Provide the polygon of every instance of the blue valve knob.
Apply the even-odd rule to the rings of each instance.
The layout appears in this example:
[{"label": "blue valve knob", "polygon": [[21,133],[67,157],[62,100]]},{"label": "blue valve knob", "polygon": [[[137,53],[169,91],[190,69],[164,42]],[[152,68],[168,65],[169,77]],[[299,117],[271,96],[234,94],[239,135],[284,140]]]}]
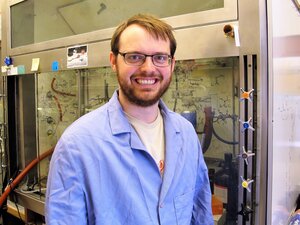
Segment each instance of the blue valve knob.
[{"label": "blue valve knob", "polygon": [[246,123],[243,123],[243,127],[244,129],[248,129],[250,126],[248,122],[244,122]]},{"label": "blue valve knob", "polygon": [[245,130],[249,129],[253,131],[256,130],[251,126],[250,122],[251,124],[252,118],[250,117],[248,121],[243,121],[239,120],[242,124],[243,127],[242,132],[242,134]]},{"label": "blue valve knob", "polygon": [[4,60],[5,65],[8,66],[12,65],[12,58],[8,56],[6,56]]}]

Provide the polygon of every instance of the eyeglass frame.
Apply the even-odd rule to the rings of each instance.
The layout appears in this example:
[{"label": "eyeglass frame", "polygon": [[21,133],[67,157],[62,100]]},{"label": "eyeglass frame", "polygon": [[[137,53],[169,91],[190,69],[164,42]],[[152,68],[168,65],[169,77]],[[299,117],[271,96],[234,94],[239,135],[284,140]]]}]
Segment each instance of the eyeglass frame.
[{"label": "eyeglass frame", "polygon": [[[132,52],[122,52],[118,51],[117,54],[120,54],[122,56],[125,63],[130,66],[140,66],[144,64],[146,60],[147,57],[151,57],[151,60],[154,66],[160,67],[162,68],[170,66],[172,63],[173,56],[172,56],[168,54],[159,53],[151,55],[146,54],[142,53]],[[133,64],[126,61],[126,55],[128,54],[132,54],[141,55],[145,57],[141,62],[142,63],[137,64]],[[152,58],[155,56],[167,56],[168,58],[168,64],[166,65],[157,65],[154,59]]]}]

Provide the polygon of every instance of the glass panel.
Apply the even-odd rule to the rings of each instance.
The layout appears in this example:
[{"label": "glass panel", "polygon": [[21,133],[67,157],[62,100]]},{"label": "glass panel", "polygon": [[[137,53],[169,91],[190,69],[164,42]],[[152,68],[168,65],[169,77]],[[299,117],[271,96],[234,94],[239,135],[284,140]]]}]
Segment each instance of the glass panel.
[{"label": "glass panel", "polygon": [[34,40],[34,1],[32,0],[28,0],[21,3],[17,4],[12,7],[11,8],[11,42],[12,48],[21,46],[35,43]]},{"label": "glass panel", "polygon": [[78,96],[77,73],[73,70],[66,71],[47,73],[42,73],[38,75],[38,87],[37,91],[38,99],[38,114],[39,136],[40,150],[47,149],[55,145],[61,135],[67,126],[69,126],[73,121],[79,117],[78,108]]},{"label": "glass panel", "polygon": [[43,0],[27,0],[11,7],[12,47],[13,48],[29,44],[38,43],[44,41],[60,38],[116,26],[121,21],[134,14],[141,13],[152,13],[162,18],[203,11],[220,8],[224,7],[224,0],[188,0],[184,1],[178,0],[167,0],[161,1],[153,0],[143,1],[143,4],[140,4],[140,0],[122,1],[113,0],[105,0],[101,1],[95,0]]},{"label": "glass panel", "polygon": [[118,85],[116,74],[112,71],[111,67],[101,67],[103,68],[90,69],[83,72],[84,92],[84,98],[82,108],[84,109],[83,114],[91,111],[106,103],[110,98],[116,89],[117,89]]}]

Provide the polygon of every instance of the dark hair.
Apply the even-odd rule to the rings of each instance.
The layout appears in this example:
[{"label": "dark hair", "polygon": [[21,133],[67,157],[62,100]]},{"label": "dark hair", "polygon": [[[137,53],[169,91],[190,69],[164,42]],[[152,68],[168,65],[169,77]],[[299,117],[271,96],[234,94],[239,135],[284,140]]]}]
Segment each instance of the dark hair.
[{"label": "dark hair", "polygon": [[170,42],[170,53],[173,58],[174,55],[176,50],[177,44],[175,38],[173,34],[173,29],[170,25],[155,17],[151,15],[143,14],[138,14],[133,16],[119,25],[116,29],[112,37],[111,42],[111,51],[116,55],[118,54],[120,37],[123,31],[129,26],[133,24],[136,24],[144,28],[151,35],[157,39],[161,39],[166,41],[169,40]]},{"label": "dark hair", "polygon": [[300,194],[299,194],[296,201],[296,210],[300,209]]}]

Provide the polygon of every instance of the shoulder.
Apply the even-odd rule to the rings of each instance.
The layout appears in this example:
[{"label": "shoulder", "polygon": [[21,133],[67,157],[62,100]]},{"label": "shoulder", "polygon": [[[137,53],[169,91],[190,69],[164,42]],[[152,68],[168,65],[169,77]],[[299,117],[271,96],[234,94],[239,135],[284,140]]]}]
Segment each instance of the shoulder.
[{"label": "shoulder", "polygon": [[300,213],[297,213],[295,214],[291,217],[289,221],[289,225],[296,225],[300,224]]},{"label": "shoulder", "polygon": [[79,135],[90,134],[95,132],[96,131],[98,132],[102,130],[101,127],[106,125],[108,116],[107,115],[107,108],[105,105],[88,113],[82,116],[72,123],[65,131],[63,135],[65,136],[74,135],[74,134]]},{"label": "shoulder", "polygon": [[174,124],[174,126],[178,128],[180,130],[188,131],[194,133],[195,133],[195,130],[192,124],[185,118],[178,113],[174,112],[167,108],[163,108],[163,112],[165,121],[167,121]]},{"label": "shoulder", "polygon": [[80,117],[67,128],[64,133],[63,136],[94,136],[96,135],[101,136],[104,134],[109,133],[111,124],[113,119],[110,115],[113,111],[117,114],[121,114],[122,109],[118,101],[116,93],[112,96],[112,97],[109,102],[90,112]]}]

